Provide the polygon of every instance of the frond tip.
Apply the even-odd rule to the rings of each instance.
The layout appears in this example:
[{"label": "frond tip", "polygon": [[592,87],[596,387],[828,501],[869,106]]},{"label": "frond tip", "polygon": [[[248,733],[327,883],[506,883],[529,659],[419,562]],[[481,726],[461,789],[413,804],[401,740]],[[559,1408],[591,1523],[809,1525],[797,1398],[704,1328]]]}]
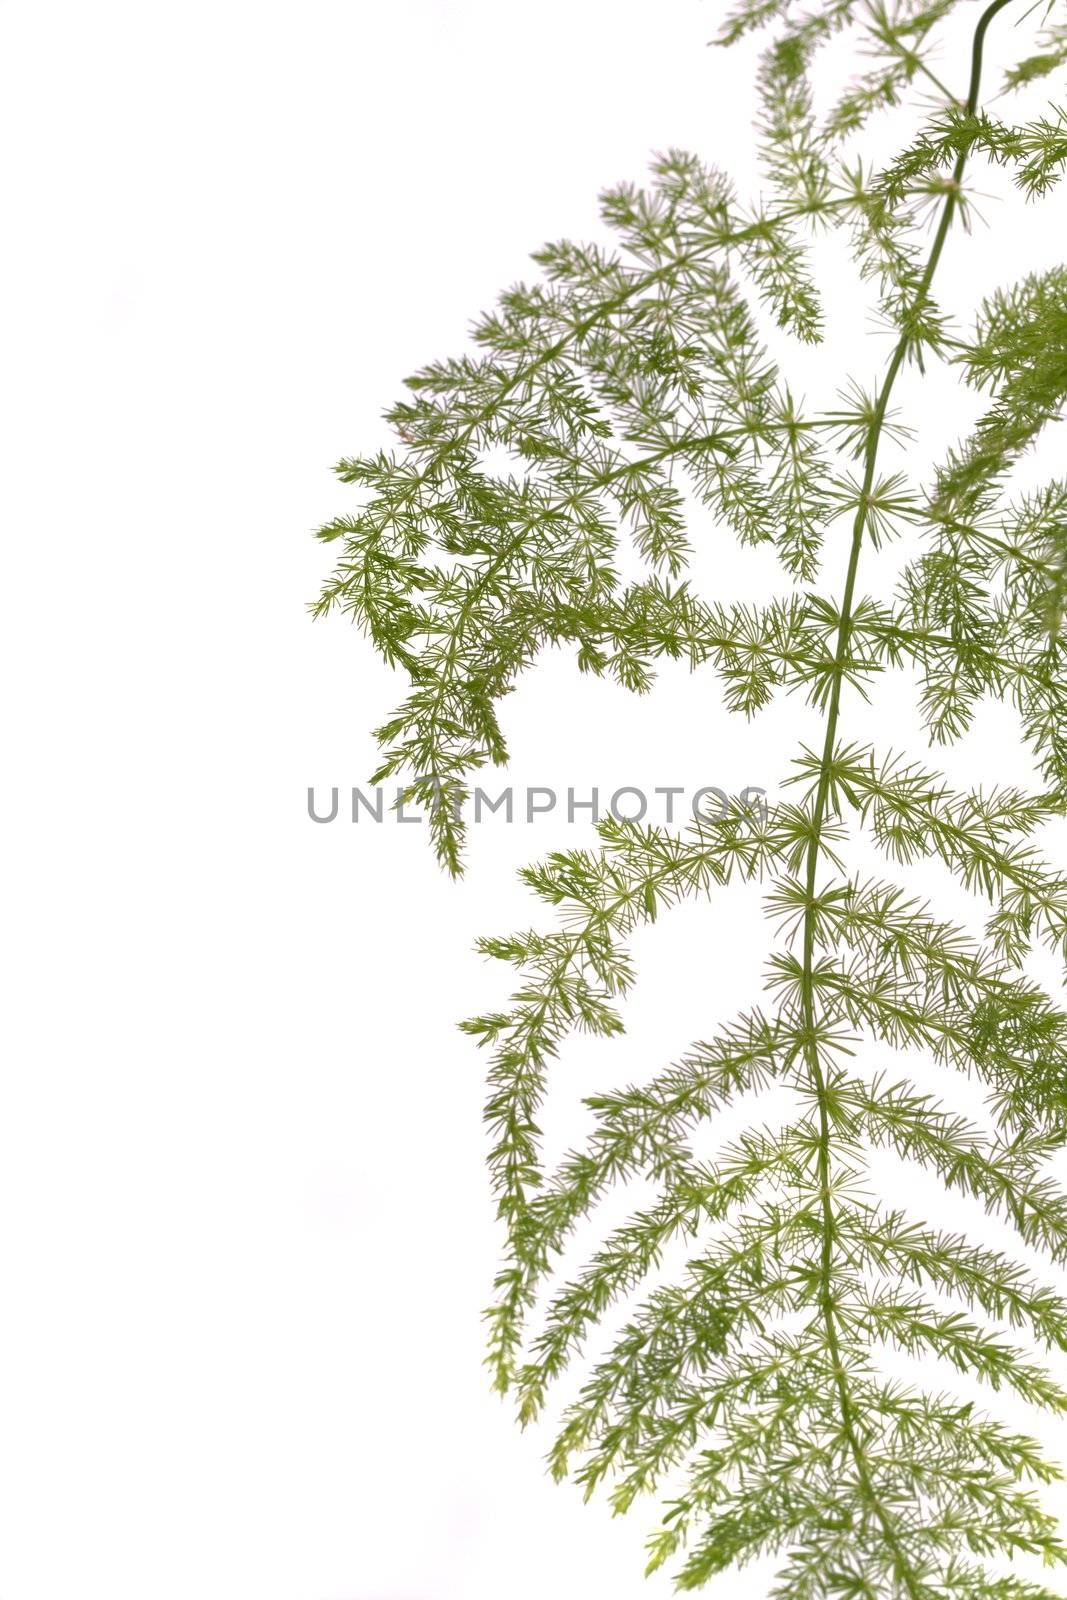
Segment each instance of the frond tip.
[{"label": "frond tip", "polygon": [[[1063,1117],[1067,1016],[1046,1037],[1051,1093],[1046,1133],[1031,1132],[1036,1080],[1010,1043],[1017,1007],[1010,979],[893,889],[852,884],[819,892],[815,968],[774,955],[779,1005],[771,1017],[753,1011],[644,1085],[587,1100],[596,1129],[549,1174],[541,1170],[536,1113],[551,1065],[573,1028],[618,1029],[617,1002],[634,980],[622,939],[650,913],[649,887],[667,903],[689,894],[724,895],[732,875],[789,863],[789,830],[773,811],[763,825],[739,818],[686,836],[608,827],[600,853],[553,857],[526,880],[563,915],[566,932],[483,944],[523,973],[513,1009],[467,1025],[494,1050],[489,1120],[496,1139],[492,1165],[511,1252],[490,1317],[494,1379],[529,1423],[609,1308],[639,1293],[678,1243],[690,1256],[680,1276],[645,1293],[566,1409],[548,1460],[555,1477],[573,1476],[588,1495],[604,1487],[616,1512],[678,1481],[650,1550],[649,1571],[678,1557],[677,1586],[693,1590],[729,1566],[771,1553],[785,1557],[774,1595],[819,1600],[861,1581],[871,1596],[942,1595],[967,1556],[1037,1554],[1054,1563],[1067,1559],[1053,1521],[1028,1487],[1059,1476],[1037,1444],[970,1404],[945,1399],[954,1372],[1036,1408],[1067,1414],[1067,1391],[1003,1329],[1054,1352],[1067,1351],[1067,1301],[1012,1258],[873,1201],[868,1194],[871,1148],[920,1164],[1014,1228],[1021,1242],[1067,1264],[1067,1196],[1043,1172]],[[857,1076],[852,1055],[862,1033],[896,1044],[908,1029],[988,1084],[1002,1121],[999,1134],[968,1123],[904,1080]],[[573,1233],[616,1183],[646,1176],[656,1198],[613,1231],[582,1271],[560,1284],[555,1271]],[[783,1128],[752,1128],[709,1162],[694,1154],[692,1135],[723,1106],[772,1087],[789,1092],[795,1112]],[[1003,1060],[970,1025],[983,992],[1004,1014]],[[928,1373],[929,1389],[886,1381],[877,1352],[899,1351]],[[769,896],[781,911],[802,899],[781,876]],[[814,1032],[808,1022],[807,983],[819,994]],[[975,1565],[972,1593],[996,1593]]]}]

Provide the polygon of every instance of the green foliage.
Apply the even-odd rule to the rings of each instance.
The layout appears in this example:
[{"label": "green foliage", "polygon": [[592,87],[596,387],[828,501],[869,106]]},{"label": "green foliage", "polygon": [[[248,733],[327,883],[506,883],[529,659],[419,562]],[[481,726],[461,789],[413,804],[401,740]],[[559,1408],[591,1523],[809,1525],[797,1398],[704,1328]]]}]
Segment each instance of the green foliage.
[{"label": "green foliage", "polygon": [[[601,198],[616,249],[557,243],[537,253],[542,280],[513,287],[473,332],[478,354],[425,367],[388,415],[402,448],[338,468],[364,496],[360,510],[319,530],[342,551],[317,609],[348,612],[411,683],[406,700],[380,731],[382,766],[431,809],[438,857],[460,871],[469,773],[508,756],[496,707],[546,644],[573,646],[580,667],[644,693],[662,656],[713,669],[728,708],[753,717],[781,690],[801,693],[824,717],[822,748],[797,753],[791,797],[759,816],[742,805],[682,832],[606,821],[595,848],[554,854],[523,877],[560,918],[556,930],[482,940],[481,949],[520,974],[509,1008],[463,1024],[490,1053],[490,1167],[508,1247],[489,1318],[492,1377],[529,1423],[615,1306],[625,1317],[564,1411],[549,1463],[622,1511],[651,1490],[668,1500],[648,1566],[672,1562],[682,1590],[768,1551],[779,1556],[776,1600],[1042,1600],[1050,1591],[1004,1574],[1003,1557],[1067,1561],[1067,1552],[1033,1488],[1058,1475],[1036,1444],[951,1391],[952,1371],[1053,1414],[1067,1411],[1067,1394],[1025,1344],[1067,1351],[1067,1303],[1011,1257],[873,1199],[868,1174],[878,1149],[915,1164],[1007,1224],[1030,1254],[1067,1264],[1067,1197],[1046,1170],[1067,1137],[1067,1016],[1022,967],[1037,944],[1067,961],[1067,876],[1043,859],[1033,835],[1067,810],[1067,481],[1012,495],[1008,478],[1067,398],[1067,268],[1025,277],[988,298],[963,339],[936,303],[932,288],[948,229],[971,209],[964,172],[971,157],[1004,166],[1030,200],[1051,190],[1067,162],[1067,118],[1057,107],[1019,124],[998,120],[979,97],[986,28],[1008,0],[996,0],[977,21],[967,96],[953,97],[931,65],[952,0],[823,0],[801,17],[783,0],[746,0],[722,26],[724,45],[772,25],[757,77],[765,202],[745,209],[724,177],[679,151],[657,159],[648,191],[620,185]],[[634,974],[627,937],[676,902],[759,880],[773,932],[763,1008],[748,1012],[645,1083],[587,1100],[594,1131],[549,1172],[537,1123],[555,1062],[572,1031],[615,1034]],[[957,739],[986,695],[1015,706],[1045,787],[958,792],[921,763],[842,735],[842,696],[897,668],[917,674],[922,722],[935,743]],[[818,342],[825,316],[807,255],[811,228],[842,229],[894,340],[876,392],[847,382],[833,413],[806,414],[759,336],[752,294],[790,337]],[[903,365],[952,362],[987,408],[925,487],[881,463],[884,450],[909,438],[889,403]],[[704,601],[690,588],[683,486],[744,544],[774,547],[784,593],[753,607]],[[989,906],[984,938],[973,939],[892,882],[893,866],[935,859]],[[935,102],[917,136],[880,171],[845,159],[844,141],[917,89]],[[615,1185],[641,1176],[654,1195],[568,1279],[557,1270],[573,1233]],[[982,1086],[990,1117],[972,1124],[890,1068],[895,1050],[921,1050]],[[693,1138],[723,1108],[773,1091],[791,1107],[783,1125],[753,1125],[709,1161]],[[819,49],[848,29],[865,70],[822,118],[810,82]],[[857,588],[863,556],[904,531],[916,546],[890,604]],[[1065,27],[1054,21],[1005,79],[1005,91],[1029,87],[1067,61]],[[846,575],[838,598],[816,588],[827,531],[849,529]],[[872,839],[887,859],[887,881],[862,877],[846,860],[856,834]],[[885,1350],[923,1363],[919,1387],[886,1376]],[[691,1252],[675,1282],[647,1284],[673,1243]],[[647,563],[647,576],[624,585],[617,568],[624,538]],[[883,1066],[866,1073],[859,1043],[875,1044]]]}]

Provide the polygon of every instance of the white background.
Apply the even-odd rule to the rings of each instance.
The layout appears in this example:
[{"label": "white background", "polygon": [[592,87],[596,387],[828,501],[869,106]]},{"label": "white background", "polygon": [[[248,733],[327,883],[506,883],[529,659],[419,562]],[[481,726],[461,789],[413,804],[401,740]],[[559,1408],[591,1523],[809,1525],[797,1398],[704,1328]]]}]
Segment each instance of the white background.
[{"label": "white background", "polygon": [[[483,1063],[453,1025],[506,993],[506,980],[471,952],[473,938],[540,918],[511,869],[554,845],[589,841],[560,821],[476,830],[464,883],[444,879],[416,827],[310,823],[305,789],[365,782],[375,760],[371,734],[404,691],[343,620],[313,626],[304,610],[330,567],[309,529],[354,503],[330,463],[388,442],[379,413],[422,362],[462,350],[469,320],[529,267],[526,252],[548,237],[600,235],[594,196],[604,183],[642,175],[651,149],[681,144],[757,184],[749,140],[751,48],[726,58],[705,48],[719,10],[690,0],[415,3],[57,3],[0,4],[0,124],[3,133],[4,741],[5,1040],[0,1145],[0,1600],[475,1600],[669,1593],[640,1579],[644,1511],[616,1523],[543,1475],[544,1433],[521,1435],[485,1386],[479,1318],[497,1258],[480,1123]],[[807,714],[787,700],[750,729],[724,718],[712,678],[674,672],[642,703],[551,658],[506,706],[516,785],[779,784]],[[546,1132],[559,1149],[581,1134],[580,1093],[650,1072],[757,995],[763,936],[755,896],[680,912],[636,943],[641,976],[623,1041],[567,1055]],[[1057,258],[1064,208],[1058,200],[952,241],[941,281],[962,312],[995,283]],[[869,382],[882,358],[849,271],[831,250],[833,337],[816,359],[797,357],[798,387],[824,403],[847,370]],[[1008,712],[992,707],[949,762],[965,782],[1027,776]],[[708,525],[696,567],[706,592],[757,593],[771,574]],[[939,379],[908,401],[928,460],[974,411]],[[906,686],[866,713],[850,702],[845,732],[899,744],[914,725]],[[965,78],[959,27],[944,71]],[[761,1595],[758,1572],[716,1592]]]}]

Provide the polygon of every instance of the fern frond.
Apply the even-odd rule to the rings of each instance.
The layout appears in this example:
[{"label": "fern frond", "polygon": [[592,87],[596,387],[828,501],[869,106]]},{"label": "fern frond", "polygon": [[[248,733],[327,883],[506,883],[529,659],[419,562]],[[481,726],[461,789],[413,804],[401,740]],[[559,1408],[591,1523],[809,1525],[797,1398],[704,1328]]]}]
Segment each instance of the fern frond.
[{"label": "fern frond", "polygon": [[[1067,1265],[1067,1197],[1048,1169],[1067,1138],[1067,1012],[1022,967],[1036,944],[1067,960],[1067,880],[1036,836],[1067,812],[1067,488],[1059,478],[1009,499],[1011,474],[1060,416],[1067,393],[1067,272],[1033,273],[985,298],[963,339],[934,295],[948,230],[970,216],[966,176],[975,158],[1004,167],[1029,200],[1051,193],[1067,161],[1067,121],[1058,107],[1012,124],[981,103],[985,36],[1009,0],[993,0],[976,20],[966,95],[948,89],[939,40],[953,0],[818,0],[800,13],[783,0],[743,0],[721,26],[722,45],[770,28],[758,70],[758,146],[767,192],[745,207],[719,172],[678,151],[657,159],[649,189],[621,183],[602,195],[602,218],[616,245],[555,243],[538,252],[539,282],[515,285],[474,331],[476,353],[423,368],[388,416],[403,449],[339,465],[365,503],[319,531],[341,554],[317,609],[347,611],[410,684],[406,700],[382,729],[380,770],[430,805],[437,855],[458,874],[469,774],[509,753],[497,707],[546,646],[573,647],[579,667],[645,693],[664,658],[707,672],[729,710],[753,717],[780,692],[799,694],[823,724],[816,748],[799,750],[789,798],[758,812],[741,801],[683,831],[604,821],[593,847],[555,852],[521,874],[555,924],[479,941],[480,952],[517,969],[510,1001],[462,1025],[488,1051],[490,1174],[507,1248],[488,1317],[491,1379],[531,1424],[580,1367],[556,1427],[548,1464],[622,1512],[647,1493],[667,1498],[648,1569],[671,1562],[683,1591],[756,1557],[775,1556],[774,1600],[1051,1600],[1051,1592],[1002,1573],[1015,1556],[1067,1561],[1039,1492],[1059,1471],[1037,1443],[995,1415],[1003,1400],[1062,1416],[1067,1301],[1036,1263],[878,1197],[886,1164],[915,1171],[1002,1223],[1008,1240],[1056,1269]],[[548,1166],[538,1120],[571,1033],[619,1034],[636,972],[629,939],[681,901],[724,897],[758,881],[775,938],[746,1011],[649,1078],[586,1098],[587,1136]],[[820,295],[811,234],[840,229],[892,342],[878,384],[842,383],[837,410],[807,412],[758,330],[768,315],[785,338],[815,344],[835,309]],[[1045,786],[955,787],[925,763],[864,739],[862,703],[885,673],[914,671],[923,726],[933,743],[959,738],[988,694],[1015,706]],[[977,423],[923,486],[906,457],[886,466],[882,450],[912,437],[892,402],[902,370],[937,360],[988,399]],[[782,592],[751,604],[697,593],[690,574],[693,500],[744,546],[771,545],[783,569]],[[985,935],[976,937],[892,880],[900,868],[932,860],[983,907]],[[926,101],[919,130],[881,167],[845,154],[846,141],[920,90]],[[923,1052],[980,1091],[984,1112],[967,1118],[886,1061],[892,1051]],[[813,86],[822,49],[847,34],[862,67],[824,116]],[[1040,81],[1066,58],[1056,22],[1006,76],[1011,90]],[[913,543],[892,600],[865,591],[868,567],[889,537]],[[846,548],[840,588],[822,587],[823,550],[839,528]],[[600,1208],[631,1181],[644,1192],[624,1221]],[[852,864],[871,842],[887,860],[884,881]],[[650,570],[622,582],[623,540]],[[574,1260],[585,1222],[604,1226],[584,1260]],[[916,1373],[913,1383],[887,1377],[890,1356]],[[707,1152],[727,1107],[735,1130]],[[990,1413],[959,1394],[980,1384]]]}]

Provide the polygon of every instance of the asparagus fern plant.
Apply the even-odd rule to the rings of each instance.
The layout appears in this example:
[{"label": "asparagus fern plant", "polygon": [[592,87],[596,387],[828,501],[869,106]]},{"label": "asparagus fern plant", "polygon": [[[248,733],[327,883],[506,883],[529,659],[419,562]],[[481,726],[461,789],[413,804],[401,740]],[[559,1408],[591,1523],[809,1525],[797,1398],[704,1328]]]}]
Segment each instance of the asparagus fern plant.
[{"label": "asparagus fern plant", "polygon": [[[1067,1014],[1026,974],[1027,953],[1040,942],[1067,956],[1067,877],[1043,860],[1033,835],[1067,808],[1067,479],[1015,494],[1010,475],[1067,396],[1067,268],[1019,278],[980,304],[969,335],[949,322],[934,293],[944,244],[972,207],[968,170],[996,163],[1031,200],[1052,192],[1067,160],[1067,112],[1007,120],[1008,97],[1067,64],[1067,26],[1048,12],[992,97],[982,86],[987,33],[1008,0],[975,14],[968,62],[946,67],[935,50],[958,0],[818,0],[800,16],[788,0],[744,0],[722,27],[722,44],[770,29],[758,76],[764,198],[746,210],[723,175],[678,151],[656,160],[649,190],[622,185],[601,198],[618,250],[560,242],[537,253],[543,281],[512,288],[474,331],[477,353],[426,367],[389,414],[400,448],[339,464],[363,506],[319,530],[342,551],[316,611],[346,611],[411,682],[406,700],[381,730],[380,780],[399,773],[411,798],[429,806],[437,855],[457,875],[470,773],[508,757],[496,705],[546,645],[575,646],[579,667],[644,692],[663,656],[717,669],[728,706],[753,717],[779,690],[800,692],[822,718],[821,743],[797,751],[790,799],[758,814],[744,806],[679,831],[606,821],[594,848],[555,853],[523,876],[561,918],[556,930],[483,940],[482,949],[521,973],[511,1008],[463,1024],[492,1054],[487,1122],[507,1255],[489,1317],[493,1379],[528,1423],[617,1303],[631,1309],[566,1406],[550,1456],[553,1473],[605,1488],[618,1511],[653,1490],[665,1506],[648,1565],[672,1564],[682,1590],[760,1555],[776,1555],[779,1599],[1017,1600],[1050,1593],[1012,1565],[1067,1560],[1039,1487],[1057,1473],[1037,1445],[952,1391],[952,1369],[1063,1417],[1067,1397],[1053,1370],[1067,1343],[1067,1303],[1017,1259],[873,1198],[864,1175],[879,1147],[914,1161],[1012,1226],[1025,1254],[1067,1262],[1067,1198],[1047,1169],[1067,1135]],[[589,1100],[596,1131],[552,1171],[543,1170],[537,1122],[549,1075],[573,1029],[614,1034],[632,974],[626,936],[673,902],[762,879],[773,937],[763,1001],[646,1083]],[[841,229],[892,333],[891,353],[871,393],[850,381],[834,411],[806,416],[760,338],[755,300],[797,341],[818,342],[825,315],[809,257],[813,229]],[[878,673],[917,674],[921,719],[934,743],[956,739],[989,694],[1011,703],[1042,775],[1040,790],[955,791],[935,770],[867,743],[855,708]],[[980,418],[925,485],[883,459],[901,443],[890,401],[903,368],[940,362],[987,397]],[[700,598],[687,583],[687,517],[681,482],[744,544],[772,543],[783,569],[782,594],[755,608]],[[985,937],[976,941],[904,892],[892,866],[935,857],[990,905]],[[642,1174],[657,1194],[570,1276],[557,1270],[568,1239],[615,1185]],[[792,1096],[785,1127],[753,1127],[709,1162],[694,1153],[694,1134],[726,1104],[774,1087]],[[990,1116],[972,1123],[893,1069],[893,1051],[923,1050],[982,1085]],[[850,152],[869,119],[923,91],[922,123],[894,159],[871,167]],[[810,74],[821,46],[850,29],[867,69],[832,106],[817,112]],[[890,601],[864,597],[864,568],[895,532],[911,538],[914,552]],[[847,865],[863,832],[888,858],[877,881]],[[648,577],[624,585],[615,571],[622,538],[647,560]],[[930,1381],[907,1384],[886,1369],[886,1350],[920,1359]],[[669,1243],[691,1253],[676,1282],[655,1279]],[[880,1069],[859,1068],[858,1039],[878,1046]]]}]

